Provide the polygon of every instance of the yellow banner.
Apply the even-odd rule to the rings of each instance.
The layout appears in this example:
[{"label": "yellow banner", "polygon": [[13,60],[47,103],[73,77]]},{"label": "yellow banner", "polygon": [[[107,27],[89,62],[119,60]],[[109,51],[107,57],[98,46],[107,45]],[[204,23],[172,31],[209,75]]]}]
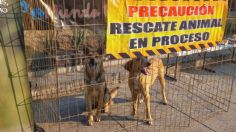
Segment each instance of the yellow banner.
[{"label": "yellow banner", "polygon": [[207,0],[209,1],[201,0],[196,1],[194,0],[188,0],[190,1],[180,0],[177,1],[169,0],[164,1],[158,0],[108,0],[107,44],[106,51],[113,59],[128,58],[134,58],[140,56],[146,56],[163,54],[182,51],[186,51],[196,49],[200,49],[217,46],[217,42],[222,40],[224,32],[228,10],[228,0]]}]

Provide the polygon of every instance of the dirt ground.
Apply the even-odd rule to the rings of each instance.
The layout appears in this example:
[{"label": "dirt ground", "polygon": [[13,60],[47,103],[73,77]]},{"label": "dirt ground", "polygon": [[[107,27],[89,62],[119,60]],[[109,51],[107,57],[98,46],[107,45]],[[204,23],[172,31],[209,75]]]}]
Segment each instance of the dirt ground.
[{"label": "dirt ground", "polygon": [[[213,132],[211,131],[220,132],[235,132],[236,130],[236,72],[234,75],[234,82],[232,94],[231,99],[230,108],[228,112],[222,112],[218,114],[214,117],[202,122],[202,124],[200,124],[196,122],[194,122],[192,126],[183,130],[183,132]],[[224,68],[228,70],[230,70],[230,68],[227,69],[227,66]]]},{"label": "dirt ground", "polygon": [[[236,84],[236,78],[234,82],[235,83],[234,86],[230,108],[228,112],[223,112],[218,114],[217,116],[207,120],[201,123],[203,123],[204,124],[200,124],[196,122],[190,127],[183,130],[183,132],[213,132],[211,131],[220,132],[236,132]],[[207,126],[204,126],[205,125]]]}]

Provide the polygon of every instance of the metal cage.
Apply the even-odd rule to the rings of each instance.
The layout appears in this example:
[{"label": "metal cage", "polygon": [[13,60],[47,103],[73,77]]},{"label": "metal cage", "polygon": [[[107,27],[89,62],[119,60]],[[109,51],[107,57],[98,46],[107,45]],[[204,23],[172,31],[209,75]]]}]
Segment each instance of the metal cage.
[{"label": "metal cage", "polygon": [[[214,116],[220,112],[225,112],[229,110],[230,103],[236,66],[235,65],[235,45],[230,45],[220,44],[216,47],[205,49],[184,52],[152,57],[158,57],[162,59],[166,67],[166,83],[167,87],[168,105],[161,104],[160,83],[156,80],[150,91],[151,97],[151,110],[154,120],[154,124],[150,126],[144,123],[145,109],[144,103],[139,104],[138,115],[133,119],[128,118],[131,112],[132,106],[132,101],[128,84],[128,72],[124,70],[123,66],[130,59],[114,60],[107,59],[103,61],[107,84],[109,89],[120,86],[118,95],[114,100],[110,113],[102,114],[102,120],[92,126],[87,126],[87,115],[83,89],[87,87],[84,83],[84,60],[90,56],[83,52],[84,48],[89,45],[96,49],[99,48],[105,49],[106,23],[105,14],[100,15],[97,19],[74,18],[71,22],[65,15],[63,20],[58,20],[50,14],[44,16],[41,11],[47,12],[57,7],[62,12],[67,11],[68,3],[66,0],[21,0],[22,4],[24,28],[25,51],[27,62],[27,67],[30,86],[32,96],[30,101],[33,109],[33,115],[35,123],[46,131],[77,131],[81,132],[94,131],[165,131],[178,131],[190,126],[194,120],[200,123]],[[98,2],[94,0],[80,0],[80,4],[85,10],[90,2],[91,9],[95,7],[102,12],[105,12],[106,1],[102,0]],[[73,9],[77,9],[76,4],[77,0],[70,0],[74,5]],[[28,3],[30,3],[29,7],[23,5]],[[55,6],[56,3],[61,6]],[[105,57],[105,54],[100,55]]]}]

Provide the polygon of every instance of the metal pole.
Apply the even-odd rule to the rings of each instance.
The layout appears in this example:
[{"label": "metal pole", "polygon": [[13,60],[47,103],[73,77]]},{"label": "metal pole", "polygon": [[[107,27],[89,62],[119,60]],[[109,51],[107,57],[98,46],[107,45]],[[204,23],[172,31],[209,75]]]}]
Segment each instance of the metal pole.
[{"label": "metal pole", "polygon": [[177,72],[178,66],[178,62],[179,56],[177,54],[176,58],[175,67],[174,75],[174,79],[178,80],[177,79],[177,74],[178,70]]},{"label": "metal pole", "polygon": [[236,47],[234,47],[233,50],[231,59],[233,63],[236,63],[234,60],[234,56]]}]

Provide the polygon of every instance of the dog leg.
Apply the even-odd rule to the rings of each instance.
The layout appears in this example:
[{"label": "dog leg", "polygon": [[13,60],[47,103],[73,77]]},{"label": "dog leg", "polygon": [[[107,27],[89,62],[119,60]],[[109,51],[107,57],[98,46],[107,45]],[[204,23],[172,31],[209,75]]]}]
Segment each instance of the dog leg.
[{"label": "dog leg", "polygon": [[92,99],[90,95],[86,95],[87,105],[86,103],[88,115],[87,119],[88,117],[88,124],[89,126],[93,125],[93,120],[92,107]]},{"label": "dog leg", "polygon": [[100,92],[98,98],[98,106],[95,119],[96,122],[100,122],[101,121],[101,117],[100,116],[103,104],[103,102],[104,92]]},{"label": "dog leg", "polygon": [[134,91],[131,91],[132,95],[133,107],[131,114],[132,115],[127,116],[127,119],[132,120],[133,120],[135,115],[137,114],[138,102],[138,93]]},{"label": "dog leg", "polygon": [[[121,87],[115,87],[117,88],[113,88],[109,93],[109,99],[107,102],[105,99],[104,104],[104,110],[102,110],[106,113],[109,113],[111,108],[111,104],[112,106],[113,104],[114,103],[112,99],[116,97],[118,93],[118,89]],[[106,95],[107,94],[103,95],[106,96]]]},{"label": "dog leg", "polygon": [[138,103],[138,93],[137,92],[133,92],[133,98],[132,96],[133,100],[133,109],[132,114],[133,118],[137,113]]},{"label": "dog leg", "polygon": [[149,85],[146,85],[146,88],[142,88],[142,93],[144,97],[144,101],[146,106],[146,115],[147,123],[150,125],[154,124],[153,123],[152,117],[151,117],[150,102],[150,98],[149,89]]},{"label": "dog leg", "polygon": [[159,80],[161,85],[162,91],[163,104],[165,104],[166,106],[167,102],[166,91],[165,81],[164,74],[164,70],[161,74],[161,76],[159,76]]},{"label": "dog leg", "polygon": [[135,82],[136,81],[132,78],[129,78],[128,83],[130,90],[132,98],[133,104],[133,109],[131,115],[131,116],[133,116],[128,118],[133,118],[136,114],[137,112],[138,94],[135,90],[135,85],[136,87]]}]

